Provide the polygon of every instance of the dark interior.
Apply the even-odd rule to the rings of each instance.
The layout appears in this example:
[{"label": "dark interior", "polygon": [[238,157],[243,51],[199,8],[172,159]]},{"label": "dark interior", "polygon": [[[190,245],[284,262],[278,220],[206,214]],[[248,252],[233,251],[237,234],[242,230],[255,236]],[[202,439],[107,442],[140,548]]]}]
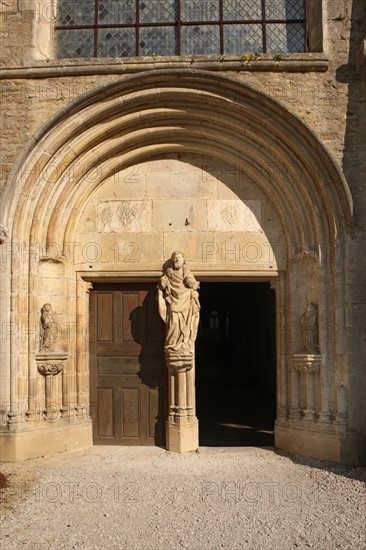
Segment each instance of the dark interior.
[{"label": "dark interior", "polygon": [[200,293],[201,313],[199,330],[196,345],[196,385],[197,415],[199,422],[199,446],[272,446],[274,442],[274,426],[276,402],[275,303],[275,294],[269,283],[229,282],[201,283]]}]

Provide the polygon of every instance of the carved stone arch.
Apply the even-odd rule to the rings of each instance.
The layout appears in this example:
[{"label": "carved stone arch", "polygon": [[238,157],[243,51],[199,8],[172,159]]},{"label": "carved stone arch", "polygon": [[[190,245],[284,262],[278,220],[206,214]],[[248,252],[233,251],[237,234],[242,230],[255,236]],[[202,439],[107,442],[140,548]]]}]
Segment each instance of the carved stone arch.
[{"label": "carved stone arch", "polygon": [[[15,254],[6,276],[16,272],[20,275],[12,279],[12,302],[8,304],[14,321],[22,320],[30,326],[36,319],[37,311],[34,307],[34,297],[39,295],[40,271],[49,265],[55,280],[60,280],[57,294],[66,294],[78,319],[87,322],[85,293],[86,287],[72,262],[65,260],[67,244],[76,241],[79,220],[88,201],[106,180],[123,169],[163,154],[180,153],[202,154],[233,165],[246,172],[271,201],[283,227],[287,244],[286,269],[279,270],[277,287],[278,309],[281,313],[279,345],[279,375],[280,393],[278,419],[278,445],[298,451],[307,444],[309,426],[303,426],[303,438],[298,446],[292,444],[291,411],[295,380],[293,372],[293,354],[302,351],[289,341],[287,326],[299,322],[307,301],[319,303],[319,325],[344,327],[340,312],[344,303],[343,287],[344,255],[329,258],[329,253],[338,246],[343,250],[348,228],[352,223],[352,200],[346,180],[330,153],[302,120],[272,98],[233,77],[186,69],[174,71],[164,70],[126,77],[82,96],[53,118],[37,135],[18,163],[4,202],[2,220],[11,232],[13,243],[37,244],[41,252],[37,261],[29,255],[23,263]],[[4,347],[11,364],[9,391],[13,400],[24,399],[30,410],[35,397],[36,377],[31,344],[19,342],[15,334]],[[324,365],[319,376],[325,398],[321,412],[327,427],[332,420],[331,404],[336,392],[333,366],[336,358],[344,364],[345,353],[334,340],[328,342],[322,333]],[[87,345],[77,334],[72,344],[64,342],[71,358],[71,377],[64,385],[77,395],[77,407],[86,407],[87,389],[83,386],[87,370]],[[330,437],[335,457],[339,449],[339,439],[334,429]],[[314,273],[318,281],[316,290],[304,290]],[[16,380],[21,377],[22,395],[18,396]],[[323,445],[320,441],[315,454],[321,457]],[[51,254],[55,243],[60,247],[59,254]],[[293,422],[298,411],[292,410]]]}]

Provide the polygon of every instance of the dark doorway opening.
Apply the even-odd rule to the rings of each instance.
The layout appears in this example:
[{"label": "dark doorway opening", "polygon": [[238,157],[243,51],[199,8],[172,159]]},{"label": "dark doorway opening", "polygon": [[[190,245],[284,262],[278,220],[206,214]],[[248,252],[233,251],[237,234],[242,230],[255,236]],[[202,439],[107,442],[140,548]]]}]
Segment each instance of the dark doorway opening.
[{"label": "dark doorway opening", "polygon": [[275,294],[269,283],[229,282],[200,283],[201,318],[196,344],[196,387],[197,415],[199,422],[199,445],[204,446],[270,446],[274,444],[274,425],[276,406],[276,360],[275,337]]}]

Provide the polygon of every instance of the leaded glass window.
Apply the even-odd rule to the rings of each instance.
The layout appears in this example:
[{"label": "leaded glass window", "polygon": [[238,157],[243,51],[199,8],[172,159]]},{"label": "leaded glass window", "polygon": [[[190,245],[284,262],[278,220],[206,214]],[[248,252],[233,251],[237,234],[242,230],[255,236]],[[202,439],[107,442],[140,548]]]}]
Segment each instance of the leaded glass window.
[{"label": "leaded glass window", "polygon": [[153,56],[211,54],[239,54],[259,52],[288,53],[305,51],[306,41],[305,0],[58,0],[56,28],[57,36],[57,58]]}]

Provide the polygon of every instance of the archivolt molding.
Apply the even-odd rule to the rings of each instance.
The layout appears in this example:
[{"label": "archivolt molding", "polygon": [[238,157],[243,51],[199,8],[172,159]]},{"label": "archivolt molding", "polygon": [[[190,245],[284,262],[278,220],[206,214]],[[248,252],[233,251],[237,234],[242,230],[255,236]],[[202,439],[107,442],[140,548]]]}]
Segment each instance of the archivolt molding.
[{"label": "archivolt molding", "polygon": [[125,78],[79,98],[60,113],[36,138],[36,142],[21,163],[6,201],[6,223],[10,226],[13,219],[13,237],[20,240],[44,243],[72,239],[82,207],[93,192],[107,177],[127,166],[145,160],[155,154],[175,151],[204,153],[241,168],[263,188],[274,204],[280,216],[289,240],[298,243],[300,252],[315,243],[332,242],[342,237],[345,227],[352,220],[352,201],[346,181],[329,153],[299,118],[289,112],[277,101],[234,79],[202,71],[183,70],[175,72],[163,71]]}]

